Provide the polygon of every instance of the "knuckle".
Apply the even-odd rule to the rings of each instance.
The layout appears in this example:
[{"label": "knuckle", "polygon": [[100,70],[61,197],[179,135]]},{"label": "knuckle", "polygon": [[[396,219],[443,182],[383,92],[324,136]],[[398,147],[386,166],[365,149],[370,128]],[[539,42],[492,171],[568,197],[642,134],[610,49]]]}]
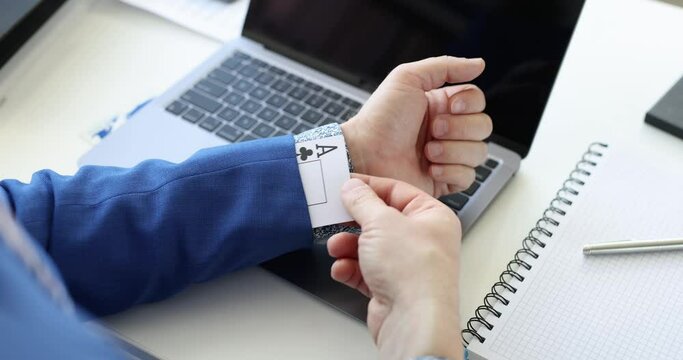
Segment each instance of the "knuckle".
[{"label": "knuckle", "polygon": [[479,145],[479,150],[478,154],[479,154],[478,164],[481,164],[486,161],[488,154],[488,144],[484,142],[480,142]]},{"label": "knuckle", "polygon": [[454,185],[461,189],[461,190],[465,190],[471,186],[475,179],[475,172],[473,168],[468,167],[464,167],[459,173],[459,175],[456,179],[456,183]]},{"label": "knuckle", "polygon": [[489,114],[483,113],[482,122],[482,123],[484,127],[484,133],[485,137],[489,137],[492,133],[493,129],[493,121]]},{"label": "knuckle", "polygon": [[359,187],[351,190],[350,197],[350,202],[351,206],[356,207],[361,206],[371,200],[371,195],[369,189],[365,187]]},{"label": "knuckle", "polygon": [[448,128],[451,129],[451,134],[452,138],[457,139],[466,139],[467,134],[469,131],[470,124],[466,121],[451,121],[452,125]]},{"label": "knuckle", "polygon": [[458,216],[457,216],[455,212],[450,209],[449,207],[444,204],[442,204],[442,210],[441,212],[443,217],[443,221],[450,225],[447,226],[451,226],[459,228],[461,227],[461,223]]},{"label": "knuckle", "polygon": [[452,57],[448,55],[440,55],[442,56],[435,57],[435,59],[441,61],[445,62],[449,61]]},{"label": "knuckle", "polygon": [[410,65],[407,63],[403,63],[401,64],[400,64],[393,69],[392,72],[393,73],[397,75],[402,75],[410,72]]}]

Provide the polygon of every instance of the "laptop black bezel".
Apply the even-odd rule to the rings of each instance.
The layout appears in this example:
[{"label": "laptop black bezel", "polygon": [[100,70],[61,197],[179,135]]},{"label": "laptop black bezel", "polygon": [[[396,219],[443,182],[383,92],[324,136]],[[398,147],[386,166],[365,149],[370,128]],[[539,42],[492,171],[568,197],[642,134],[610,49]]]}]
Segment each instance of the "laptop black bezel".
[{"label": "laptop black bezel", "polygon": [[[275,39],[250,30],[245,26],[242,31],[242,36],[264,45],[268,49],[281,54],[296,61],[350,84],[358,87],[369,92],[373,92],[379,84],[362,78],[355,74],[349,72],[297,50],[280,42]],[[585,6],[585,0],[576,0],[581,2],[578,16],[573,30],[566,47],[563,52],[558,72],[550,85],[550,91],[542,107],[542,111],[530,142],[527,144],[523,144],[503,136],[495,133],[495,128],[493,134],[488,140],[503,146],[517,153],[521,158],[525,158],[528,154],[545,112],[559,73],[566,58],[566,54],[573,38],[581,15]],[[253,2],[248,9],[247,17],[252,8]]]},{"label": "laptop black bezel", "polygon": [[21,48],[61,7],[67,0],[49,0],[42,1],[25,16],[0,39],[0,68],[2,68]]}]

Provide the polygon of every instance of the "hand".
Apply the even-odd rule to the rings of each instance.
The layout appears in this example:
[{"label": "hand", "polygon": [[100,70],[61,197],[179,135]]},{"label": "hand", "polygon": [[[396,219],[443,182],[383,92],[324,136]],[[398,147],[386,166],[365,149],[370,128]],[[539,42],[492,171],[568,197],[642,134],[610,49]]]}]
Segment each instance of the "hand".
[{"label": "hand", "polygon": [[443,56],[400,65],[389,74],[356,116],[342,126],[356,172],[376,176],[388,177],[408,182],[435,197],[464,190],[471,185],[475,177],[474,168],[486,160],[487,147],[483,140],[492,133],[492,122],[490,117],[482,112],[486,106],[483,92],[474,85],[457,85],[440,88],[446,83],[459,83],[471,81],[482,73],[485,65],[482,59],[467,59]]},{"label": "hand", "polygon": [[383,359],[407,359],[424,355],[441,356],[458,360],[462,355],[462,347],[459,338],[458,273],[461,236],[460,223],[453,211],[431,196],[408,184],[391,179],[370,177],[360,175],[344,184],[342,191],[342,198],[346,208],[362,229],[362,234],[340,233],[330,238],[327,244],[329,254],[337,259],[332,266],[331,274],[334,279],[360,291],[371,298],[368,309],[368,326]]}]

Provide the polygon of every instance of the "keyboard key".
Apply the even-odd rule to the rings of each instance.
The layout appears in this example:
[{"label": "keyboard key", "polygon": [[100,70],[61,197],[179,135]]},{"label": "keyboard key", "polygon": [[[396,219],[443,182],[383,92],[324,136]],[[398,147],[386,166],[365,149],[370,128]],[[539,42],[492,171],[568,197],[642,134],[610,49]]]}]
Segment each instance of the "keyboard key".
[{"label": "keyboard key", "polygon": [[235,142],[241,137],[244,135],[244,132],[230,125],[224,125],[217,133],[217,135],[231,142]]},{"label": "keyboard key", "polygon": [[289,134],[282,131],[278,130],[277,132],[272,135],[272,137],[281,136],[287,135]]},{"label": "keyboard key", "polygon": [[182,116],[182,118],[192,123],[196,123],[204,117],[204,114],[200,111],[196,109],[190,109],[189,111]]},{"label": "keyboard key", "polygon": [[304,84],[305,87],[312,90],[317,92],[322,90],[323,88],[319,85],[315,83],[308,81],[307,80]]},{"label": "keyboard key", "polygon": [[264,138],[269,136],[274,133],[276,129],[266,124],[262,123],[261,122],[252,132],[258,137],[260,137]]},{"label": "keyboard key", "polygon": [[243,75],[244,77],[251,78],[258,76],[260,73],[259,68],[253,65],[248,65],[239,70],[239,74]]},{"label": "keyboard key", "polygon": [[253,58],[252,58],[250,62],[252,64],[257,67],[258,67],[262,68],[267,66],[267,63],[259,59]]},{"label": "keyboard key", "polygon": [[218,81],[223,84],[228,85],[235,81],[237,78],[233,75],[229,73],[219,69],[216,69],[209,73],[208,77],[211,79]]},{"label": "keyboard key", "polygon": [[291,88],[292,84],[289,82],[285,80],[279,80],[277,81],[271,85],[271,88],[280,92],[284,92]]},{"label": "keyboard key", "polygon": [[344,107],[334,102],[330,102],[324,107],[323,111],[331,115],[337,116],[338,115],[344,110]]},{"label": "keyboard key", "polygon": [[495,169],[499,164],[499,162],[495,160],[491,159],[487,159],[485,163],[485,166],[491,169]]},{"label": "keyboard key", "polygon": [[182,112],[186,110],[188,106],[178,101],[174,101],[174,102],[167,106],[166,109],[169,112],[175,115],[180,115]]},{"label": "keyboard key", "polygon": [[269,96],[270,92],[264,88],[262,87],[256,87],[248,94],[257,99],[262,100]]},{"label": "keyboard key", "polygon": [[334,100],[339,100],[343,97],[341,95],[333,91],[329,90],[325,90],[322,94]]},{"label": "keyboard key", "polygon": [[257,122],[258,121],[246,115],[242,115],[235,123],[235,125],[236,125],[243,129],[248,130],[255,126]]},{"label": "keyboard key", "polygon": [[182,97],[182,99],[190,103],[211,113],[215,112],[221,108],[221,104],[214,100],[193,90],[188,90]]},{"label": "keyboard key", "polygon": [[473,196],[476,191],[480,188],[481,184],[475,181],[472,184],[469,188],[462,192],[469,196]]},{"label": "keyboard key", "polygon": [[361,106],[362,105],[358,102],[348,98],[344,98],[343,100],[342,98],[342,103],[355,109],[359,109]]},{"label": "keyboard key", "polygon": [[219,115],[217,116],[227,121],[232,121],[237,118],[240,114],[239,112],[235,110],[230,108],[227,108],[217,114]]},{"label": "keyboard key", "polygon": [[221,67],[232,70],[236,70],[240,68],[242,65],[242,60],[236,57],[233,57],[229,58],[221,64]]},{"label": "keyboard key", "polygon": [[248,113],[254,113],[258,111],[262,108],[262,105],[252,100],[247,100],[244,104],[240,106],[240,109]]},{"label": "keyboard key", "polygon": [[208,80],[202,80],[195,85],[195,89],[196,88],[216,98],[220,97],[226,92],[225,88],[214,83]]},{"label": "keyboard key", "polygon": [[250,56],[242,52],[243,51],[236,50],[233,55],[236,58],[243,60],[247,60],[251,58]]},{"label": "keyboard key", "polygon": [[240,142],[244,142],[248,141],[257,140],[258,138],[250,134],[246,134],[240,141]]},{"label": "keyboard key", "polygon": [[269,122],[273,121],[276,117],[277,117],[278,113],[277,111],[267,107],[261,111],[257,116],[262,119]]},{"label": "keyboard key", "polygon": [[324,121],[320,123],[320,126],[324,126],[325,125],[338,123],[338,121],[331,117],[327,117]]},{"label": "keyboard key", "polygon": [[268,71],[276,75],[281,76],[286,74],[287,73],[283,70],[275,66],[273,66],[271,65],[268,69]]},{"label": "keyboard key", "polygon": [[325,97],[317,95],[311,95],[305,102],[312,107],[316,108],[320,108],[327,101]]},{"label": "keyboard key", "polygon": [[342,114],[341,119],[341,120],[346,121],[350,119],[357,114],[357,111],[352,109],[350,109],[348,110]]},{"label": "keyboard key", "polygon": [[475,168],[475,176],[476,180],[480,182],[484,182],[489,176],[491,174],[491,170],[481,166]]},{"label": "keyboard key", "polygon": [[297,116],[303,112],[305,108],[304,106],[298,103],[294,102],[290,102],[286,107],[285,105],[284,111],[290,114]]},{"label": "keyboard key", "polygon": [[309,91],[299,87],[293,89],[287,94],[290,96],[298,100],[302,100],[309,95]]},{"label": "keyboard key", "polygon": [[295,82],[296,83],[303,83],[304,81],[304,79],[298,76],[293,74],[288,74],[286,78],[291,81]]},{"label": "keyboard key", "polygon": [[314,125],[315,124],[323,118],[322,114],[316,111],[312,110],[307,110],[301,117],[303,120],[309,123]]},{"label": "keyboard key", "polygon": [[267,72],[263,72],[255,78],[255,81],[261,84],[266,85],[270,84],[271,83],[275,80],[275,76]]},{"label": "keyboard key", "polygon": [[234,93],[229,93],[224,99],[224,101],[233,106],[237,106],[243,102],[246,98],[240,94],[236,93],[232,92]]},{"label": "keyboard key", "polygon": [[253,84],[246,80],[242,79],[233,85],[233,88],[238,91],[245,93],[249,92],[254,86]]},{"label": "keyboard key", "polygon": [[456,210],[462,210],[462,209],[466,204],[469,200],[469,198],[459,193],[455,193],[457,194],[453,194],[442,197],[441,200],[446,204]]},{"label": "keyboard key", "polygon": [[272,96],[265,102],[268,104],[273,106],[277,108],[281,108],[287,103],[287,99],[284,97],[276,94]]},{"label": "keyboard key", "polygon": [[276,125],[284,130],[291,130],[297,123],[297,121],[293,118],[286,115],[282,115],[275,123],[275,125]]},{"label": "keyboard key", "polygon": [[309,126],[304,124],[299,124],[292,132],[295,134],[299,134],[308,130],[312,129],[313,128]]},{"label": "keyboard key", "polygon": [[200,123],[200,127],[209,131],[212,132],[222,123],[221,121],[213,117],[209,117]]}]

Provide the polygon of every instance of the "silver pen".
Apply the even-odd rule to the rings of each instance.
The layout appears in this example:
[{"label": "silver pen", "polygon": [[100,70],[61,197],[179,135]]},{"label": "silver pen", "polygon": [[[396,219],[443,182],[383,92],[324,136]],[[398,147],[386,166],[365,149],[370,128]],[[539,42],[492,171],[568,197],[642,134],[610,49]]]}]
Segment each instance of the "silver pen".
[{"label": "silver pen", "polygon": [[679,250],[683,250],[683,238],[679,238],[677,239],[665,239],[643,240],[633,240],[619,241],[585,245],[583,248],[584,255],[618,254],[666,251]]}]

